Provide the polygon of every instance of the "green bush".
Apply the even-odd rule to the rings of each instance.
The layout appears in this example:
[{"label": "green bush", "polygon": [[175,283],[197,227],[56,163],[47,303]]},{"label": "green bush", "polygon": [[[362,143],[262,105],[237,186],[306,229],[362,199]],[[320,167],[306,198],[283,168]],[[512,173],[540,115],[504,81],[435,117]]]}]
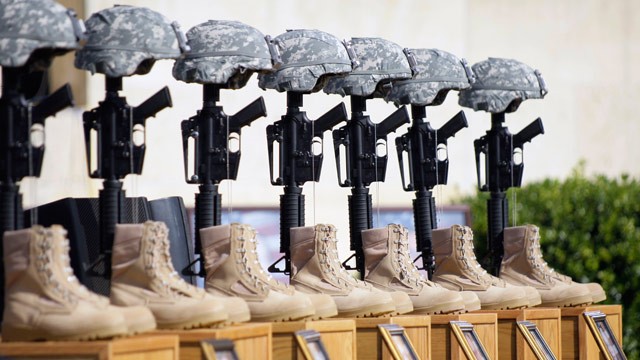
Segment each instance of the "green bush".
[{"label": "green bush", "polygon": [[[599,282],[607,293],[608,298],[605,303],[623,305],[624,349],[630,359],[640,359],[640,297],[637,293],[640,289],[640,182],[626,175],[616,178],[608,178],[604,176],[584,177],[583,166],[579,166],[565,181],[550,179],[528,184],[520,189],[512,189],[508,191],[510,223],[513,227],[513,211],[515,206],[517,225],[534,224],[540,227],[541,243],[544,258],[550,266],[580,282]],[[457,200],[470,206],[478,259],[483,259],[487,251],[486,246],[487,231],[486,202],[489,197],[488,193],[478,193],[477,195]]]}]

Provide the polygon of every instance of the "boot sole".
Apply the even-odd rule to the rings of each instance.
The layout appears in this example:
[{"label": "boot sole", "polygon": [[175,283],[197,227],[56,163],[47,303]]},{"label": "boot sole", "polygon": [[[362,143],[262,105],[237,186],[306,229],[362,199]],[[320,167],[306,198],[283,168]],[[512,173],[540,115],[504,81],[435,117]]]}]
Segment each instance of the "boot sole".
[{"label": "boot sole", "polygon": [[588,305],[594,302],[590,295],[588,296],[582,296],[566,299],[560,301],[552,302],[542,302],[541,306],[552,307],[571,307]]},{"label": "boot sole", "polygon": [[455,303],[449,304],[443,304],[436,306],[421,308],[414,308],[414,311],[410,314],[425,315],[430,315],[441,314],[454,313],[458,312],[465,311],[464,304],[460,305]]},{"label": "boot sole", "polygon": [[126,336],[129,331],[125,328],[114,328],[97,330],[87,333],[61,336],[37,329],[22,328],[9,325],[2,325],[2,342],[25,341],[35,341],[39,340],[54,341],[88,341],[104,339],[110,339],[118,337]]},{"label": "boot sole", "polygon": [[214,327],[225,322],[228,317],[217,314],[215,315],[204,319],[200,317],[193,319],[186,320],[181,322],[173,323],[157,323],[157,328],[160,330],[164,329],[179,330],[185,330],[201,328]]},{"label": "boot sole", "polygon": [[395,306],[390,307],[389,304],[379,304],[381,305],[372,306],[362,309],[340,312],[339,310],[339,317],[353,317],[357,318],[366,317],[376,317],[387,314],[395,312]]},{"label": "boot sole", "polygon": [[251,322],[281,322],[292,321],[309,318],[310,317],[315,316],[315,313],[309,313],[309,309],[302,309],[295,312],[289,312],[285,314],[262,316],[251,315]]},{"label": "boot sole", "polygon": [[528,298],[524,298],[520,299],[516,299],[508,302],[504,302],[496,304],[481,304],[481,310],[507,310],[527,308],[529,306],[529,302]]}]

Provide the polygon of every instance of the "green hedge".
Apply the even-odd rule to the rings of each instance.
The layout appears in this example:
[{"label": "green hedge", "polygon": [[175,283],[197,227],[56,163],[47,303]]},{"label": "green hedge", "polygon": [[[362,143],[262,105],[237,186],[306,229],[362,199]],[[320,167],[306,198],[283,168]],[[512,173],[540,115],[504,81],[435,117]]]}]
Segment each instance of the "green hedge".
[{"label": "green hedge", "polygon": [[[522,188],[509,190],[508,195],[510,210],[509,222],[513,225],[513,210],[515,205],[517,225],[534,224],[540,226],[541,244],[545,260],[550,266],[580,282],[599,282],[608,294],[607,304],[623,304],[624,349],[630,359],[640,359],[640,297],[638,292],[640,288],[640,181],[625,175],[618,178],[608,178],[604,176],[585,177],[582,164],[565,181],[550,179],[528,184]],[[486,252],[487,224],[486,213],[486,201],[489,197],[487,193],[479,193],[474,196],[459,199],[458,202],[470,205],[478,259],[483,259]]]}]

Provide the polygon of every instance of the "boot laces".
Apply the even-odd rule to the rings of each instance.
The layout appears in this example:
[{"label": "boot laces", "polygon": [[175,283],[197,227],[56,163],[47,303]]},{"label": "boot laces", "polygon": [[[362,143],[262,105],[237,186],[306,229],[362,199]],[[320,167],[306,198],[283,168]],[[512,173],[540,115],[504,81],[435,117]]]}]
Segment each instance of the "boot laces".
[{"label": "boot laces", "polygon": [[336,281],[338,286],[342,286],[349,287],[355,284],[355,281],[343,267],[339,259],[339,256],[337,248],[336,229],[332,226],[324,226],[320,227],[321,234],[320,249],[319,253],[323,271],[335,281]]},{"label": "boot laces", "polygon": [[[46,287],[53,290],[53,292],[62,298],[67,303],[75,305],[79,299],[66,287],[61,284],[52,267],[55,265],[52,242],[52,238],[54,234],[50,229],[40,228],[37,230],[37,247],[38,253],[36,256],[35,266],[40,277]],[[66,269],[63,268],[63,271],[66,275]]]},{"label": "boot laces", "polygon": [[[260,281],[264,282],[269,287],[273,289],[288,292],[292,292],[293,290],[289,285],[276,280],[267,272],[263,268],[260,261],[258,251],[257,252],[258,242],[257,237],[253,236],[246,243],[247,252],[247,256],[249,263],[259,275],[258,277]],[[257,233],[255,230],[254,232],[256,235]]]},{"label": "boot laces", "polygon": [[[250,226],[242,225],[238,225],[239,235],[235,238],[239,241],[240,245],[235,251],[240,254],[240,258],[236,260],[236,264],[239,265],[239,270],[240,274],[246,274],[253,284],[253,285],[259,292],[264,293],[268,292],[269,282],[261,268],[261,266],[257,266],[260,270],[256,270],[255,262],[258,262],[257,257],[253,260],[250,254],[251,252],[250,245],[247,244],[251,241],[255,239],[255,231]],[[249,232],[249,240],[248,242],[244,232]]]},{"label": "boot laces", "polygon": [[159,269],[162,273],[163,277],[170,288],[176,292],[185,296],[190,296],[194,295],[199,296],[203,296],[205,292],[204,290],[186,282],[175,269],[172,262],[170,251],[170,246],[168,233],[165,233],[166,235],[159,238],[159,257],[161,260],[159,263]]},{"label": "boot laces", "polygon": [[163,276],[166,262],[163,258],[163,240],[168,237],[168,232],[165,226],[158,224],[149,224],[144,226],[146,237],[150,245],[145,249],[143,254],[145,257],[145,268],[147,276],[150,278],[154,289],[164,295],[175,297],[180,293],[171,288],[170,284],[167,280],[166,276]]},{"label": "boot laces", "polygon": [[491,275],[479,264],[475,255],[472,230],[466,227],[461,227],[459,236],[460,242],[459,251],[460,249],[460,259],[468,270],[475,276],[477,280],[484,284],[490,285],[494,282]]},{"label": "boot laces", "polygon": [[396,246],[395,253],[395,263],[399,268],[400,280],[407,282],[409,286],[421,286],[427,284],[427,280],[422,277],[415,265],[411,260],[409,255],[408,236],[408,232],[405,227],[397,225],[393,225],[393,233],[395,234],[393,242]]},{"label": "boot laces", "polygon": [[70,285],[70,290],[74,292],[81,297],[91,301],[102,303],[109,304],[109,299],[103,296],[97,294],[91,291],[82,284],[76,277],[70,262],[70,243],[66,235],[66,231],[65,230],[62,237],[61,256],[61,265],[66,278],[67,283]]},{"label": "boot laces", "polygon": [[554,269],[548,266],[542,255],[540,243],[540,237],[538,229],[534,228],[533,230],[533,234],[529,236],[529,245],[527,248],[527,256],[530,261],[535,272],[542,276],[546,280],[551,280],[552,276],[556,273]]}]

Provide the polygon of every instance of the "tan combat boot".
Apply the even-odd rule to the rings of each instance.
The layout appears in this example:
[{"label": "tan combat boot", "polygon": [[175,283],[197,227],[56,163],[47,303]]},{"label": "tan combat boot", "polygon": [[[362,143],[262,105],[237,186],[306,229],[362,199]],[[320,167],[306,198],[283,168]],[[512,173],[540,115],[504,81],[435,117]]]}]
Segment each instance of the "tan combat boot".
[{"label": "tan combat boot", "polygon": [[542,300],[542,306],[560,307],[587,304],[592,303],[591,291],[586,284],[568,283],[553,279],[552,273],[543,261],[539,246],[539,238],[538,227],[531,225],[504,228],[504,256],[501,264],[500,277],[510,284],[519,285],[525,285],[533,287],[540,293]]},{"label": "tan combat boot", "polygon": [[[475,265],[476,269],[485,277],[490,280],[493,286],[501,287],[518,288],[524,291],[529,302],[528,307],[534,307],[541,304],[542,301],[539,292],[534,288],[530,286],[525,286],[513,285],[506,282],[498,277],[492,275],[487,272],[477,261],[474,250],[472,255],[471,253],[471,260]],[[473,233],[471,228],[465,225],[465,230],[470,238],[474,240]],[[473,249],[473,242],[470,242],[470,245]]]},{"label": "tan combat boot", "polygon": [[267,284],[269,288],[292,296],[309,298],[314,306],[315,314],[308,319],[311,320],[317,320],[336,316],[338,313],[337,307],[334,300],[329,295],[323,294],[307,294],[297,291],[294,287],[276,280],[269,274],[264,271],[258,258],[257,245],[257,237],[255,237],[247,243],[247,247],[249,263],[254,269],[262,274],[262,279],[266,280]]},{"label": "tan combat boot", "polygon": [[[535,256],[539,259],[542,269],[548,273],[551,277],[553,279],[560,282],[571,285],[583,285],[589,288],[590,294],[592,298],[592,303],[597,303],[606,300],[606,294],[601,285],[597,283],[578,283],[572,280],[572,278],[566,275],[559,273],[554,269],[549,266],[543,259],[543,255],[541,251],[540,243],[538,240],[534,245],[534,249],[533,249]],[[531,225],[526,225],[535,228],[532,232],[534,231],[538,233],[538,239],[539,237],[539,230],[537,226]]]},{"label": "tan combat boot", "polygon": [[473,235],[467,228],[459,225],[455,225],[450,228],[434,230],[432,238],[434,253],[436,260],[436,267],[433,277],[433,281],[451,290],[472,291],[479,297],[482,310],[514,309],[528,306],[529,301],[524,290],[516,288],[491,284],[492,280],[476,261],[473,246]]},{"label": "tan combat boot", "polygon": [[53,230],[36,225],[28,229],[4,232],[3,240],[5,277],[5,301],[2,328],[2,341],[65,340],[87,340],[124,335],[129,330],[121,312],[112,310],[108,303],[84,299],[69,289],[78,286],[75,277],[71,283],[63,261],[57,256],[63,245],[55,234],[57,227]]},{"label": "tan combat boot", "polygon": [[464,302],[462,296],[457,292],[448,290],[422,277],[410,258],[408,243],[408,232],[406,228],[397,224],[391,224],[386,227],[362,231],[362,241],[365,258],[365,281],[382,290],[402,291],[407,293],[412,301],[414,309],[413,313],[422,314],[431,314],[457,312],[464,311]]},{"label": "tan combat boot", "polygon": [[122,224],[116,225],[112,257],[111,298],[112,303],[125,306],[138,305],[145,305],[152,311],[159,329],[186,329],[211,326],[227,320],[228,316],[221,303],[208,295],[202,290],[187,284],[188,292],[175,287],[176,279],[170,279],[165,269],[165,255],[163,251],[163,242],[168,241],[168,230],[165,224],[161,222],[148,221],[143,224]]},{"label": "tan combat boot", "polygon": [[[192,297],[197,297],[201,296],[202,289],[195,287],[183,280],[175,269],[171,260],[169,239],[167,237],[166,241],[162,241],[160,250],[162,259],[159,263],[160,267],[157,271],[161,271],[169,286],[175,291],[184,293]],[[221,325],[227,325],[248,322],[251,317],[249,308],[246,302],[241,298],[234,296],[218,296],[207,292],[207,296],[213,298],[221,304],[225,310],[228,316],[227,320]]]},{"label": "tan combat boot", "polygon": [[60,259],[64,274],[68,281],[62,284],[77,296],[85,300],[103,304],[109,307],[109,311],[121,313],[127,326],[127,335],[132,335],[157,329],[155,319],[151,311],[146,306],[120,306],[110,305],[109,298],[92,292],[80,283],[76,277],[71,266],[69,257],[70,245],[67,236],[67,232],[62,226],[54,225],[49,228],[52,235],[52,240],[54,254],[55,258]]},{"label": "tan combat boot", "polygon": [[287,294],[270,288],[269,281],[264,272],[257,269],[252,262],[249,243],[255,238],[255,232],[249,225],[233,223],[235,224],[215,226],[199,230],[205,264],[206,278],[205,287],[209,293],[221,296],[237,296],[243,298],[249,306],[252,321],[282,321],[302,319],[315,315],[315,310],[310,299],[306,297]]},{"label": "tan combat boot", "polygon": [[343,269],[338,259],[335,235],[336,229],[331,225],[318,224],[314,226],[292,228],[290,248],[291,256],[291,283],[299,291],[310,294],[329,294],[335,302],[340,317],[356,317],[377,316],[395,312],[396,308],[390,294],[376,290],[370,286],[354,279]]}]

